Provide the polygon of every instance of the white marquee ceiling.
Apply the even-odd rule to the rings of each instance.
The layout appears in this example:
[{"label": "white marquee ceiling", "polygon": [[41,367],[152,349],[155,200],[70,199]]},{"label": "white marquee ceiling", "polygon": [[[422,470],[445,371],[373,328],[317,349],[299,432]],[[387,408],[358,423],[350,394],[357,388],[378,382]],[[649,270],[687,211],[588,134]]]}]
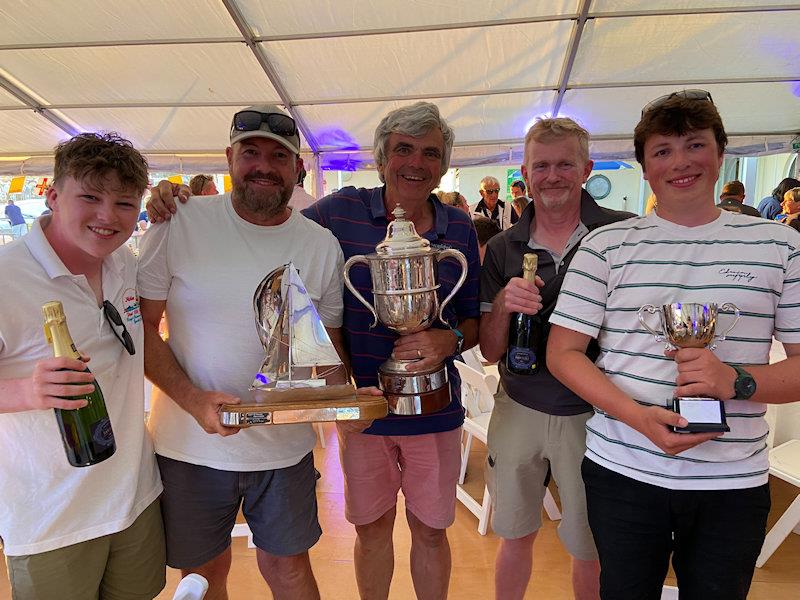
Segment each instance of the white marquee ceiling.
[{"label": "white marquee ceiling", "polygon": [[53,146],[74,132],[101,129],[118,131],[146,152],[155,170],[224,170],[223,153],[232,112],[249,104],[272,102],[286,105],[301,125],[303,153],[318,153],[323,166],[353,168],[370,164],[373,131],[380,118],[393,108],[421,99],[436,102],[456,132],[453,166],[520,161],[524,132],[535,116],[554,113],[574,117],[593,133],[592,153],[596,158],[631,157],[631,134],[642,106],[657,96],[690,86],[710,90],[732,139],[730,153],[754,155],[785,150],[800,130],[800,3],[775,0],[310,0],[73,0],[3,0],[0,13],[0,174],[49,172]]}]

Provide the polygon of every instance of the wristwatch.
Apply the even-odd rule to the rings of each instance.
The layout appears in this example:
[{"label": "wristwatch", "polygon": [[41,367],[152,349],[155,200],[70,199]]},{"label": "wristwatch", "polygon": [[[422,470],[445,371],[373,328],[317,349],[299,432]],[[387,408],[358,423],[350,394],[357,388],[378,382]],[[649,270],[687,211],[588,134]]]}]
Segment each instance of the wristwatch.
[{"label": "wristwatch", "polygon": [[741,367],[734,365],[730,365],[737,371],[737,377],[734,384],[735,395],[733,399],[742,400],[746,400],[752,397],[756,390],[757,386],[755,381],[751,374]]},{"label": "wristwatch", "polygon": [[464,343],[464,337],[461,331],[456,328],[452,328],[451,330],[456,337],[456,348],[454,354],[455,355],[461,354]]}]

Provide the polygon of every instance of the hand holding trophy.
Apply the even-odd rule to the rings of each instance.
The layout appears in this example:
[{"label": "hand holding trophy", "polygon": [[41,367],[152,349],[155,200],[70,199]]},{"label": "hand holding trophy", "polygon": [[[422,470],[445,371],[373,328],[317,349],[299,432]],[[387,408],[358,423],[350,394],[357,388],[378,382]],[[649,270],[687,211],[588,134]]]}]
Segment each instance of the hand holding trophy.
[{"label": "hand holding trophy", "polygon": [[[682,303],[671,303],[658,308],[650,304],[643,305],[638,312],[639,321],[646,330],[655,336],[657,342],[666,342],[666,350],[689,348],[707,348],[711,350],[731,332],[740,318],[739,309],[733,303],[725,303],[719,308],[734,313],[733,323],[721,334],[715,333],[719,312],[718,304]],[[727,424],[723,400],[714,398],[676,397],[673,401],[673,409],[688,421],[687,427],[674,427],[676,433],[726,432],[730,430]],[[660,331],[653,328],[646,322],[646,314],[658,314],[661,327]]]}]

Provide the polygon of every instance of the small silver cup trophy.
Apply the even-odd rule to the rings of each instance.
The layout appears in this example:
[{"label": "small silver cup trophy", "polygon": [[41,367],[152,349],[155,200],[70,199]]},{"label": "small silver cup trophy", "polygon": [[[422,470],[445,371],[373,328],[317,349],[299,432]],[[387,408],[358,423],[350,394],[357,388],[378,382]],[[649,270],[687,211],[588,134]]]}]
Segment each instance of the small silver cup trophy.
[{"label": "small silver cup trophy", "polygon": [[[430,247],[430,242],[417,234],[413,223],[405,218],[405,211],[399,206],[392,211],[395,219],[388,224],[386,238],[377,245],[375,254],[352,256],[344,265],[344,280],[348,289],[373,315],[372,328],[379,322],[402,336],[428,329],[437,317],[446,325],[443,315],[444,308],[462,286],[466,278],[468,266],[465,256],[456,249],[436,250]],[[406,369],[420,359],[402,360],[390,358],[379,367],[379,387],[385,392],[390,413],[402,415],[428,414],[445,408],[451,402],[446,365],[441,364],[425,370]],[[440,305],[438,298],[437,267],[441,259],[452,257],[460,263],[462,272],[451,292]],[[364,263],[370,268],[374,306],[369,303],[352,284],[349,276],[350,268],[357,263]]]},{"label": "small silver cup trophy", "polygon": [[[670,350],[684,348],[702,348],[715,349],[718,342],[724,341],[736,325],[740,317],[738,306],[728,302],[719,307],[714,303],[672,303],[663,305],[659,308],[650,304],[643,305],[638,312],[639,321],[646,330],[655,336],[657,342],[666,342],[665,349]],[[722,432],[729,431],[726,419],[724,404],[721,400],[712,398],[675,397],[673,401],[673,409],[689,421],[687,427],[674,427],[674,431],[678,433]],[[715,332],[720,309],[734,314],[733,322],[720,335]],[[655,330],[646,321],[648,315],[659,314],[661,330]]]}]

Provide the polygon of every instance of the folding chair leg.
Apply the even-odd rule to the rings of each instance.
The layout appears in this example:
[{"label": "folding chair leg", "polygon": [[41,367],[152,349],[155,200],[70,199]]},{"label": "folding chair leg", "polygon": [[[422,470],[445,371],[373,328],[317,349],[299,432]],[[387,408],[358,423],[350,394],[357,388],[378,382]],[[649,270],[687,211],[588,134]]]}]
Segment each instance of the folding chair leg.
[{"label": "folding chair leg", "polygon": [[315,424],[316,433],[317,432],[321,448],[324,449],[326,448],[325,432],[324,431],[323,423],[319,422]]},{"label": "folding chair leg", "polygon": [[492,502],[491,497],[488,491],[488,487],[485,486],[484,491],[483,500],[481,506],[481,512],[479,516],[478,531],[480,535],[486,535],[492,508]]},{"label": "folding chair leg", "polygon": [[459,474],[459,478],[458,482],[460,486],[464,484],[471,446],[473,434],[465,431],[464,434],[466,436],[462,447],[461,466]]},{"label": "folding chair leg", "polygon": [[559,508],[548,487],[543,501],[543,505],[545,510],[548,517],[551,521],[556,521],[561,519],[561,513]]},{"label": "folding chair leg", "polygon": [[771,529],[766,536],[761,552],[756,563],[756,568],[761,568],[785,539],[800,522],[800,495],[798,495],[789,507]]}]

